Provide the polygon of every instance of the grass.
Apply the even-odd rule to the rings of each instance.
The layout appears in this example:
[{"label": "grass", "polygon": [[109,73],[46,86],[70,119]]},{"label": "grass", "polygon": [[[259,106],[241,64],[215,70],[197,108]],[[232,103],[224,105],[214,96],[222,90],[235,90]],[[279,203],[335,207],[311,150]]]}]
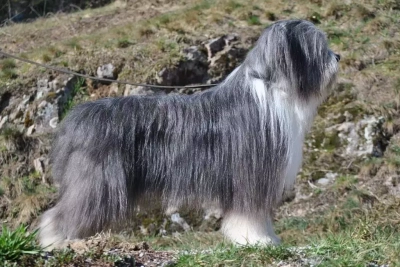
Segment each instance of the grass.
[{"label": "grass", "polygon": [[340,233],[329,233],[323,236],[314,236],[308,239],[310,244],[303,246],[292,246],[284,245],[264,247],[251,246],[239,247],[228,245],[221,245],[208,251],[192,252],[181,252],[177,261],[177,266],[268,266],[272,265],[274,266],[280,262],[291,264],[296,263],[302,266],[367,266],[371,264],[395,266],[399,266],[400,262],[397,253],[400,248],[399,232],[392,229],[377,229],[372,233],[366,232],[364,235],[356,236],[354,231],[360,231],[356,227]]},{"label": "grass", "polygon": [[308,257],[315,257],[319,258],[319,266],[365,266],[369,264],[396,266],[400,265],[398,253],[400,247],[400,243],[399,239],[400,235],[398,227],[388,227],[373,229],[367,224],[360,223],[348,230],[340,233],[331,233],[322,237],[314,238],[307,252]]},{"label": "grass", "polygon": [[[371,264],[395,266],[400,266],[400,258],[398,254],[400,247],[400,228],[398,223],[400,219],[396,211],[400,205],[398,199],[390,205],[377,204],[373,209],[365,208],[362,202],[353,200],[357,195],[355,191],[350,191],[350,196],[337,203],[338,207],[322,213],[306,217],[292,217],[276,221],[276,231],[283,239],[283,244],[276,246],[261,247],[257,246],[246,246],[238,247],[223,241],[221,237],[212,233],[185,233],[176,238],[166,237],[160,237],[146,240],[150,245],[158,249],[170,251],[179,251],[177,258],[177,266],[274,266],[279,262],[289,264],[299,264],[303,266],[367,266]],[[381,217],[382,209],[386,210],[386,217]]]},{"label": "grass", "polygon": [[295,254],[289,248],[282,246],[269,246],[267,247],[251,246],[238,247],[236,246],[222,244],[208,251],[194,252],[181,252],[177,261],[176,266],[250,266],[265,266],[268,264],[276,263],[280,261],[287,260],[295,256]]},{"label": "grass", "polygon": [[0,62],[0,76],[1,78],[6,80],[15,79],[18,77],[17,72],[16,70],[17,66],[14,59],[5,59]]},{"label": "grass", "polygon": [[259,16],[255,15],[250,15],[248,19],[248,24],[251,25],[261,25],[260,19]]},{"label": "grass", "polygon": [[122,38],[124,39],[119,39],[117,42],[117,47],[120,48],[126,48],[134,44],[133,41],[132,43],[129,39],[125,38]]},{"label": "grass", "polygon": [[85,93],[84,92],[85,79],[78,76],[75,82],[72,86],[72,88],[70,92],[66,96],[66,100],[65,98],[64,104],[60,112],[60,120],[62,120],[67,114],[76,104],[77,103],[74,99],[77,95]]},{"label": "grass", "polygon": [[6,264],[9,262],[15,262],[19,260],[22,256],[27,255],[36,255],[42,252],[42,248],[36,244],[36,231],[29,233],[26,229],[29,227],[21,225],[13,231],[9,229],[3,224],[2,231],[0,237],[0,261]]}]

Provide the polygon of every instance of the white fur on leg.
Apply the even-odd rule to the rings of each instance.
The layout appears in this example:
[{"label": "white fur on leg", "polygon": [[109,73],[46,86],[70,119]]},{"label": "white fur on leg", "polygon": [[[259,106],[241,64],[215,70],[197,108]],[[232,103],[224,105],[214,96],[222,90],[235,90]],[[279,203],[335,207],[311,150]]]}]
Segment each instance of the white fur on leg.
[{"label": "white fur on leg", "polygon": [[224,235],[233,242],[240,245],[271,245],[280,243],[280,238],[274,233],[273,226],[271,218],[267,215],[263,216],[256,216],[252,214],[241,214],[233,212],[228,212],[224,217],[222,224],[221,230]]},{"label": "white fur on leg", "polygon": [[41,221],[39,227],[40,228],[39,233],[39,237],[40,243],[44,248],[45,246],[45,250],[49,251],[55,248],[59,248],[64,247],[67,241],[60,231],[57,230],[57,227],[56,222],[54,217],[56,212],[55,208],[53,208],[42,215]]}]

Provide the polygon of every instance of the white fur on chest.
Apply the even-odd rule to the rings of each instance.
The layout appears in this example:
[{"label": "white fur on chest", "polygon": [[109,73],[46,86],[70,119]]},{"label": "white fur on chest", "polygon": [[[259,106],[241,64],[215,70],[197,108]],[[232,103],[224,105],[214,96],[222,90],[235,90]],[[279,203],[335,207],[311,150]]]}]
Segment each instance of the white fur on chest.
[{"label": "white fur on chest", "polygon": [[300,169],[302,164],[303,154],[303,145],[305,137],[314,119],[317,109],[318,103],[310,103],[307,105],[303,103],[298,100],[291,100],[292,103],[287,106],[288,112],[286,113],[287,119],[286,129],[288,136],[288,144],[287,165],[285,170],[283,188],[284,192],[288,192],[292,190],[298,173]]},{"label": "white fur on chest", "polygon": [[[279,132],[274,127],[281,127],[280,131],[284,136],[277,136],[273,134],[272,142],[279,143],[279,138],[286,138],[287,149],[286,160],[287,164],[282,177],[283,180],[281,190],[287,192],[292,190],[298,172],[302,164],[302,160],[303,154],[302,149],[305,136],[314,119],[318,104],[318,99],[311,103],[305,103],[297,97],[289,94],[283,90],[277,85],[267,89],[262,80],[258,79],[254,79],[252,85],[254,97],[258,101],[261,114],[270,114],[270,118],[277,118],[281,124],[278,126],[271,122],[270,125],[272,133]],[[264,115],[260,117],[263,119]]]}]

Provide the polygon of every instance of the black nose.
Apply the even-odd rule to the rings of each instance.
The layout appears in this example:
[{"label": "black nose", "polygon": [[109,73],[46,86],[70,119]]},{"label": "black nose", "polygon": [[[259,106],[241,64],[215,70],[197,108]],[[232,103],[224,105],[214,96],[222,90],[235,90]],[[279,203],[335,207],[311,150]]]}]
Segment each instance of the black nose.
[{"label": "black nose", "polygon": [[340,55],[335,53],[334,56],[335,54],[335,60],[336,58],[337,62],[339,62],[341,57],[340,56]]}]

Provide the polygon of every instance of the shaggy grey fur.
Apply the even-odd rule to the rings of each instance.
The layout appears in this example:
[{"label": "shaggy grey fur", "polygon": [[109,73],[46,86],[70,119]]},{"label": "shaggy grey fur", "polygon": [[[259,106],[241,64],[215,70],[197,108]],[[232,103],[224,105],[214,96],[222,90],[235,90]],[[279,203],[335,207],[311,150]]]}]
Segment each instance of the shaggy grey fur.
[{"label": "shaggy grey fur", "polygon": [[[269,224],[271,212],[278,204],[286,187],[285,180],[290,168],[292,154],[297,153],[292,147],[302,141],[303,135],[294,141],[293,133],[301,132],[309,126],[318,105],[325,98],[335,79],[338,57],[328,48],[325,35],[309,22],[297,20],[278,21],[265,30],[254,48],[240,66],[218,86],[198,94],[190,95],[144,96],[134,96],[105,99],[85,103],[74,108],[61,124],[55,137],[51,156],[53,176],[60,189],[58,203],[43,215],[40,233],[42,245],[59,244],[68,239],[87,237],[103,230],[116,227],[131,217],[136,205],[158,197],[165,207],[188,205],[196,207],[213,200],[226,214],[248,214],[250,219],[260,213],[259,224]],[[297,118],[295,112],[309,117],[303,121]],[[224,228],[237,227],[228,220]],[[301,107],[293,113],[286,113],[294,107]],[[235,237],[228,233],[228,237],[235,241]],[[269,231],[264,235],[274,235]],[[263,241],[257,236],[255,241]]]}]

